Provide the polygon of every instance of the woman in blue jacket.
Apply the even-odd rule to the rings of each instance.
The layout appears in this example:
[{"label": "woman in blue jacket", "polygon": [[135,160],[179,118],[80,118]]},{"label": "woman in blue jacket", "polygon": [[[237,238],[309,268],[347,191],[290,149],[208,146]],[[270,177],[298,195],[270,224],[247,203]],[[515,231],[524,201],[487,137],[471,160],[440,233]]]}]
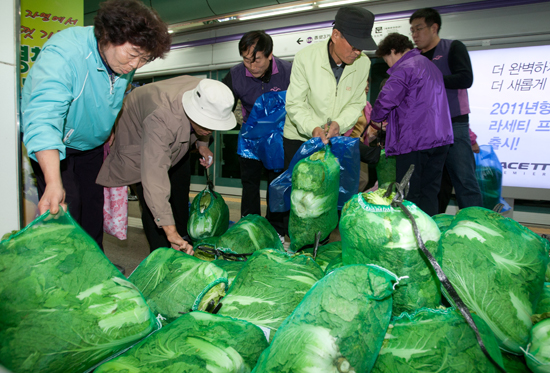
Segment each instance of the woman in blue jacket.
[{"label": "woman in blue jacket", "polygon": [[396,180],[400,182],[412,163],[416,166],[411,178],[409,192],[406,199],[414,203],[425,212],[431,216],[438,213],[438,195],[442,172],[449,146],[453,143],[453,133],[442,73],[430,60],[421,55],[406,36],[396,33],[391,33],[379,45],[376,54],[384,59],[390,68],[387,72],[390,76],[374,104],[369,134],[374,135],[381,126],[381,122],[387,121],[385,151],[387,156],[396,156]]},{"label": "woman in blue jacket", "polygon": [[109,137],[117,115],[121,108],[125,90],[132,79],[136,69],[153,60],[164,55],[170,48],[171,39],[166,26],[156,12],[138,0],[110,0],[102,4],[94,21],[94,27],[74,27],[55,34],[43,47],[24,84],[21,102],[23,139],[37,178],[40,201],[38,207],[41,214],[49,210],[54,214],[58,212],[60,204],[67,205],[72,216],[98,244],[102,249],[103,231],[103,187],[96,184],[95,180],[103,162],[103,145]]}]

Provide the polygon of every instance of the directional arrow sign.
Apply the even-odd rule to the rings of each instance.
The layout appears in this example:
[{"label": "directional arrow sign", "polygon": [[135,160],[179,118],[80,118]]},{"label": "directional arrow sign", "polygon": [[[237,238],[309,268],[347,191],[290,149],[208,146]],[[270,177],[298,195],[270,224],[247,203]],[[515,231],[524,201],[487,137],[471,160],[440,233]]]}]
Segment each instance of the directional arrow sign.
[{"label": "directional arrow sign", "polygon": [[300,37],[297,41],[297,42],[300,46],[303,41]]}]

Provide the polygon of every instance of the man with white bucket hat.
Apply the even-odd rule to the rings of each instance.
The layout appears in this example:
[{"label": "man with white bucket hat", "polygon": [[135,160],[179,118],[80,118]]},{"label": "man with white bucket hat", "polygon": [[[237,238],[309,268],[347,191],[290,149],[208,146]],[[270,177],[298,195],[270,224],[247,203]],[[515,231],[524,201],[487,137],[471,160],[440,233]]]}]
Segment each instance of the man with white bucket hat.
[{"label": "man with white bucket hat", "polygon": [[234,98],[231,90],[221,82],[188,76],[182,76],[145,85],[134,90],[127,96],[117,122],[114,142],[97,178],[97,184],[112,187],[136,184],[136,189],[142,208],[142,219],[144,230],[152,251],[160,247],[171,247],[192,254],[194,249],[184,238],[187,232],[190,173],[189,151],[194,144],[202,157],[200,164],[207,168],[212,165],[213,155],[208,146],[211,133],[215,130],[231,130],[237,123],[232,111]]}]

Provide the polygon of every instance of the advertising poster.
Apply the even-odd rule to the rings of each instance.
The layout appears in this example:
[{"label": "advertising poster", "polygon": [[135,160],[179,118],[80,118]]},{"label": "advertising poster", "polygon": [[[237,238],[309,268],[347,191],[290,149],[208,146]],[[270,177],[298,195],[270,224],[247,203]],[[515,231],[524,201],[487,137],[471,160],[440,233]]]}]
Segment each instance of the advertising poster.
[{"label": "advertising poster", "polygon": [[476,51],[470,51],[474,77],[473,87],[468,90],[471,113],[470,118],[470,127],[478,136],[477,142],[481,145],[492,145],[503,167],[503,185],[510,187],[539,188],[550,189],[550,92],[550,46],[529,47]]}]

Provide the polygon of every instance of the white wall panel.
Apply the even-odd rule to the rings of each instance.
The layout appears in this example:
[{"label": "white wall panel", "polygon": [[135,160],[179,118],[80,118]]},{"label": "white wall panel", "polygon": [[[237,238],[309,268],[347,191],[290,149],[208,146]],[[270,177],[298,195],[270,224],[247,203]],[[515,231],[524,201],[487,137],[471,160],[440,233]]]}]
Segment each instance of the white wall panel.
[{"label": "white wall panel", "polygon": [[[2,206],[0,216],[0,235],[13,230],[20,229],[20,196],[19,149],[19,143],[17,115],[17,86],[19,66],[16,59],[9,61],[0,61],[0,104],[0,111],[2,115],[0,121],[0,172],[2,179],[0,186],[0,206]],[[15,31],[15,26],[0,42],[0,50],[12,49],[11,57],[15,57],[15,36],[19,37],[19,33]],[[4,12],[0,19],[4,20],[13,16],[14,12],[12,8],[9,12]],[[3,0],[2,7],[8,2],[14,5],[15,0]],[[6,53],[1,57],[6,59]]]},{"label": "white wall panel", "polygon": [[18,0],[2,0],[0,3],[0,20],[1,18],[0,27],[0,35],[2,35],[2,39],[0,42],[0,62],[4,63],[13,64],[16,59],[14,43],[16,37],[19,37],[19,33],[15,34],[17,17],[19,16],[18,11],[18,5],[16,10],[16,4],[18,4]]},{"label": "white wall panel", "polygon": [[202,46],[178,49],[170,51],[165,59],[158,59],[148,64],[141,68],[136,72],[136,76],[146,76],[160,72],[164,74],[177,73],[177,72],[186,71],[209,70],[208,66],[212,66],[212,60],[213,56],[212,51],[213,47],[211,44]]}]

